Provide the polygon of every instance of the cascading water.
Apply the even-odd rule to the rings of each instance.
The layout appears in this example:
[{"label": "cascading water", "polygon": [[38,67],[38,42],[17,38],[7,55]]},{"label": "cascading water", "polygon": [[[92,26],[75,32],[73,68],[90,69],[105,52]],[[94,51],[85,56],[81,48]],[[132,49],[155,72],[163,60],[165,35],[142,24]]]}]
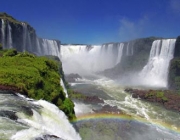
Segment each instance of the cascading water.
[{"label": "cascading water", "polygon": [[1,42],[4,48],[5,44],[5,24],[3,19],[1,19],[2,23],[1,31],[2,33],[2,38]]},{"label": "cascading water", "polygon": [[87,49],[87,45],[61,45],[61,54],[63,65],[63,67],[66,73],[78,73],[83,75],[84,74],[96,72],[105,70],[106,69],[114,67],[115,65],[121,61],[121,57],[122,57],[124,43],[120,43],[120,44],[118,47],[117,44],[109,43],[111,44],[103,44],[102,46],[98,45],[94,45],[89,49]]},{"label": "cascading water", "polygon": [[118,56],[116,61],[116,65],[121,62],[121,60],[123,53],[124,43],[120,43],[118,47],[119,47],[118,50]]},{"label": "cascading water", "polygon": [[13,46],[12,38],[12,34],[11,30],[12,30],[10,25],[8,21],[8,31],[7,44],[7,48],[12,48],[13,47],[12,44]]},{"label": "cascading water", "polygon": [[161,40],[157,40],[153,42],[150,54],[148,63],[147,64],[143,69],[140,74],[140,76],[144,85],[148,85],[160,87],[167,87],[168,69],[170,60],[173,58],[175,43],[176,39],[165,39]]},{"label": "cascading water", "polygon": [[27,26],[27,24],[26,23],[22,23],[23,29],[23,50],[21,51],[28,51],[33,52],[32,45],[32,44],[31,41],[32,43],[30,36]]},{"label": "cascading water", "polygon": [[61,45],[61,55],[63,67],[64,71],[66,71],[66,73],[73,73],[71,72],[78,73],[82,73],[80,74],[91,72],[95,70],[96,68],[96,63],[95,63],[98,58],[97,57],[99,53],[100,46],[92,46],[92,49],[88,50],[86,45]]},{"label": "cascading water", "polygon": [[132,41],[130,42],[128,42],[126,49],[126,56],[132,56],[134,52],[133,46],[134,42]]},{"label": "cascading water", "polygon": [[22,39],[23,43],[23,50],[21,51],[25,51],[26,50],[26,46],[27,34],[27,25],[24,23],[22,23],[23,29],[23,41]]},{"label": "cascading water", "polygon": [[66,98],[68,98],[68,95],[67,90],[64,83],[62,79],[60,80],[60,84],[61,84],[66,95]]},{"label": "cascading water", "polygon": [[15,96],[17,95],[10,93],[12,92],[4,92],[0,91],[0,128],[1,126],[0,133],[0,139],[5,140],[34,140],[38,139],[45,140],[56,140],[54,139],[61,140],[79,140],[81,139],[79,135],[72,126],[69,122],[65,114],[54,105],[46,101],[42,100],[36,101],[26,98],[21,95]]},{"label": "cascading water", "polygon": [[40,50],[41,50],[40,54],[43,55],[49,55],[58,56],[60,60],[60,50],[59,50],[57,42],[54,40],[42,39],[42,45],[41,43],[42,47]]}]

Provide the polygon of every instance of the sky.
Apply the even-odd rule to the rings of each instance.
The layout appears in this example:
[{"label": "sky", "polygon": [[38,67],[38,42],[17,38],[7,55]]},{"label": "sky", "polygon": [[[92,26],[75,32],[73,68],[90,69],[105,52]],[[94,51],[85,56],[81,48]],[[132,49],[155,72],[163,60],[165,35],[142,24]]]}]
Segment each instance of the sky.
[{"label": "sky", "polygon": [[50,39],[59,39],[62,43],[91,44],[100,44],[110,42],[121,42],[130,40],[138,38],[142,38],[152,36],[162,37],[167,38],[176,38],[180,33],[180,0],[0,0],[0,12],[5,12],[8,14],[12,15],[15,19],[28,22],[36,31],[37,35],[40,37]]}]

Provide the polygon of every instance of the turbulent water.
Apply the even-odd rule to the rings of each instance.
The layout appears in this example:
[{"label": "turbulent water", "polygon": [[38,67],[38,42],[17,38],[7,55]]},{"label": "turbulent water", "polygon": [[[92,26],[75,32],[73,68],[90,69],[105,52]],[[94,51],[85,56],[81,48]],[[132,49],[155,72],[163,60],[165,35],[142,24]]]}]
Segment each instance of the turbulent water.
[{"label": "turbulent water", "polygon": [[[97,46],[91,46],[91,49],[87,49],[87,46],[83,46],[65,45],[61,47],[62,62],[64,67],[65,73],[79,73],[80,75],[84,75],[85,79],[82,79],[76,83],[71,84],[74,89],[90,96],[95,95],[99,96],[100,98],[104,100],[104,104],[88,104],[75,101],[75,110],[79,121],[76,122],[75,125],[81,136],[85,140],[93,139],[98,140],[102,139],[107,140],[115,140],[119,139],[126,140],[142,140],[167,139],[180,140],[180,118],[179,113],[167,110],[156,104],[148,103],[139,99],[132,98],[131,95],[125,92],[122,84],[118,81],[111,80],[103,77],[98,76],[94,73],[97,76],[92,76],[92,72],[112,67],[121,62],[121,57],[126,53],[125,55],[130,56],[134,53],[132,41],[125,47],[123,43],[118,45],[118,52],[114,58],[113,54],[115,53],[112,44]],[[173,57],[175,41],[175,39],[165,39],[161,40],[157,40],[153,42],[149,56],[149,60],[142,70],[131,76],[131,78],[137,77],[134,80],[134,84],[141,85],[141,89],[143,86],[156,87],[167,87],[167,78],[169,62]],[[93,111],[100,108],[105,105],[116,106],[128,116],[122,117],[121,115],[117,116],[113,113],[111,117],[105,115],[97,114]],[[91,79],[86,78],[89,73],[91,74]],[[130,115],[132,119],[126,119]],[[127,51],[123,51],[124,47]],[[100,89],[103,93],[99,91]],[[101,95],[103,94],[108,96]]]},{"label": "turbulent water", "polygon": [[[119,85],[114,81],[106,78],[101,79],[86,81],[87,80],[81,81],[82,85],[78,84],[74,84],[73,89],[83,92],[82,88],[84,87],[83,84],[84,83],[97,86],[97,88],[102,90],[106,94],[112,97],[108,99],[104,99],[105,104],[100,104],[96,106],[89,104],[84,104],[76,102],[75,106],[77,115],[79,116],[79,122],[77,122],[77,126],[80,133],[83,139],[87,140],[91,139],[90,136],[97,140],[103,139],[112,140],[120,139],[125,140],[125,139],[132,140],[142,140],[167,139],[180,140],[180,118],[179,113],[167,110],[160,106],[137,99],[132,98],[131,95],[125,92],[123,87]],[[117,106],[121,110],[132,117],[134,119],[128,120],[128,116],[124,116],[123,120],[121,116],[111,116],[110,118],[105,116],[101,116],[100,114],[96,116],[92,119],[90,114],[92,114],[94,109],[96,109],[104,105]],[[83,121],[83,115],[84,115],[87,120]],[[98,90],[95,94],[98,95]],[[87,89],[88,91],[88,86]]]},{"label": "turbulent water", "polygon": [[87,73],[89,74],[106,69],[114,67],[116,65],[121,62],[121,58],[123,54],[124,43],[117,43],[116,45],[109,43],[110,44],[98,45],[94,45],[90,46],[86,45],[61,45],[61,55],[63,63],[63,67],[66,73],[79,73],[82,75],[87,75]]},{"label": "turbulent water", "polygon": [[149,60],[146,66],[145,66],[140,74],[144,83],[144,84],[148,85],[164,87],[167,87],[168,69],[170,60],[173,58],[174,53],[175,41],[177,40],[173,39],[166,39],[162,40],[157,40],[153,42],[149,58]]},{"label": "turbulent water", "polygon": [[[64,113],[55,106],[43,100],[35,101],[22,96],[7,92],[0,92],[0,139],[5,140],[72,140],[81,140],[79,139],[87,140],[91,139],[98,140],[145,140],[165,140],[180,140],[180,118],[179,113],[175,112],[169,111],[158,105],[132,98],[131,95],[125,92],[124,88],[120,82],[115,81],[102,77],[96,75],[96,72],[102,71],[106,69],[112,68],[117,65],[121,65],[123,55],[130,56],[134,55],[134,42],[122,43],[109,43],[101,45],[59,45],[58,41],[38,38],[35,34],[31,35],[29,27],[26,23],[22,23],[23,29],[23,34],[21,40],[21,46],[17,46],[16,42],[13,42],[12,29],[10,24],[2,19],[1,22],[1,42],[4,48],[17,48],[18,51],[27,51],[32,52],[38,55],[53,55],[59,57],[62,61],[64,70],[66,74],[73,73],[77,73],[89,79],[82,79],[76,83],[72,83],[74,89],[81,91],[83,93],[87,90],[86,94],[99,96],[104,102],[104,104],[89,104],[75,101],[75,111],[78,117],[74,125],[81,135],[79,135],[68,121]],[[148,61],[144,68],[135,75],[132,74],[131,80],[135,83],[137,83],[142,86],[161,87],[167,87],[167,78],[169,62],[173,57],[175,39],[155,40],[152,45]],[[92,110],[100,108],[105,105],[116,106],[125,113],[124,117],[118,114],[113,114],[109,117],[105,115],[97,114]],[[68,96],[62,78],[60,82],[63,87],[67,98]],[[92,113],[95,117],[92,120]],[[130,83],[129,78],[126,83]],[[86,115],[85,119],[82,117]]]},{"label": "turbulent water", "polygon": [[3,140],[44,140],[79,140],[81,139],[72,126],[63,112],[59,110],[56,106],[48,102],[43,100],[35,101],[24,97],[20,95],[16,95],[8,92],[2,92],[1,90],[0,95],[0,139]]}]

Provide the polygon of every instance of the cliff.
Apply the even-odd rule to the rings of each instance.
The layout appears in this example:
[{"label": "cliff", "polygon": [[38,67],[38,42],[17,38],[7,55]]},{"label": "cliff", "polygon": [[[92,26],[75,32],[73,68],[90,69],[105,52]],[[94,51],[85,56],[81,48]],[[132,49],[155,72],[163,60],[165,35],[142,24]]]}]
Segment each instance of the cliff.
[{"label": "cliff", "polygon": [[61,109],[70,118],[68,119],[72,119],[75,117],[74,108],[73,110],[74,105],[72,101],[68,98],[66,98],[63,88],[60,84],[60,78],[63,78],[63,75],[60,75],[60,71],[62,71],[62,66],[60,61],[56,61],[43,56],[39,57],[36,56],[32,54],[25,52],[22,53],[18,52],[14,49],[7,49],[5,50],[0,50],[0,90],[8,90],[16,92],[18,92],[31,98],[39,100],[40,99],[46,100],[53,103]]},{"label": "cliff", "polygon": [[176,90],[180,90],[180,36],[178,36],[176,40],[175,46],[174,57],[171,61],[170,64],[169,68],[168,81],[169,85],[169,89]]},{"label": "cliff", "polygon": [[0,43],[2,44],[3,48],[16,48],[18,52],[19,51],[26,51],[39,55],[53,55],[57,56],[57,54],[60,58],[60,41],[56,40],[52,40],[39,38],[36,34],[36,32],[33,27],[31,27],[28,23],[24,22],[21,22],[15,19],[9,15],[5,13],[0,13],[0,20],[1,18],[0,25],[0,31],[1,29],[0,38]]},{"label": "cliff", "polygon": [[[74,108],[73,110],[74,105],[72,101],[68,98],[66,98],[65,94],[61,85],[60,84],[60,77],[65,83],[64,75],[60,58],[60,41],[54,40],[45,39],[37,37],[36,33],[33,27],[32,27],[27,23],[18,21],[9,15],[5,13],[0,13],[0,74],[0,90],[9,90],[23,94],[31,98],[36,99],[43,99],[51,102],[58,106],[62,110],[64,111],[67,116],[71,119],[75,118]],[[50,56],[53,60],[43,57],[38,57],[33,54],[41,56],[47,55]],[[30,54],[26,52],[31,52],[32,54]]]}]

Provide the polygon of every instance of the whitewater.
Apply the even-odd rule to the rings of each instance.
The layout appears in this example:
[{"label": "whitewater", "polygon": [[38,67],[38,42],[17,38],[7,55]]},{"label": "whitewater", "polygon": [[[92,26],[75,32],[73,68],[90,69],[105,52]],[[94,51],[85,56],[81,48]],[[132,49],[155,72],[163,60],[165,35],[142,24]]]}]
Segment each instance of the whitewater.
[{"label": "whitewater", "polygon": [[[149,54],[149,58],[147,62],[141,70],[130,74],[120,78],[118,74],[114,80],[107,78],[99,74],[105,70],[120,66],[124,57],[132,57],[136,51],[134,47],[134,41],[118,43],[108,43],[101,45],[62,45],[60,46],[56,40],[52,40],[39,38],[34,34],[33,41],[31,37],[26,23],[21,23],[23,27],[22,46],[15,46],[16,42],[13,42],[12,29],[9,23],[2,19],[1,35],[2,33],[1,41],[4,48],[15,48],[19,51],[28,51],[38,55],[51,55],[56,56],[61,60],[65,74],[77,73],[84,78],[82,79],[77,79],[75,83],[70,83],[73,89],[82,92],[82,93],[93,88],[93,92],[88,92],[89,95],[95,95],[102,99],[105,103],[101,104],[89,104],[75,100],[75,110],[77,117],[77,121],[72,125],[62,111],[60,110],[54,105],[43,100],[36,101],[17,94],[6,92],[0,92],[0,128],[0,139],[6,140],[43,140],[78,140],[82,139],[86,140],[90,139],[99,140],[111,140],[115,139],[142,140],[167,139],[180,140],[180,120],[179,113],[167,110],[156,104],[148,103],[139,99],[135,99],[129,94],[124,91],[126,87],[130,87],[134,86],[141,89],[146,88],[168,88],[168,83],[167,83],[169,63],[173,56],[176,39],[158,39],[153,42]],[[116,106],[125,114],[98,114],[93,111],[106,105]],[[62,79],[60,79],[60,83],[63,87],[67,98],[68,97],[67,90]]]},{"label": "whitewater", "polygon": [[1,90],[0,95],[0,105],[1,103],[0,110],[1,108],[0,115],[0,128],[1,126],[0,135],[0,139],[3,140],[9,139],[14,140],[23,140],[42,139],[55,140],[53,139],[62,140],[79,140],[81,139],[79,135],[70,123],[65,114],[54,105],[46,101],[42,100],[40,100],[36,101],[25,97],[19,94],[14,94],[10,92],[2,92]]},{"label": "whitewater", "polygon": [[[61,51],[62,59],[64,70],[66,74],[71,73],[79,73],[84,78],[71,84],[73,89],[82,93],[89,89],[92,85],[97,89],[96,94],[92,93],[92,94],[98,96],[104,100],[104,104],[100,104],[94,105],[75,101],[75,110],[77,117],[78,115],[79,120],[76,124],[78,128],[79,132],[83,137],[82,138],[87,140],[90,139],[89,134],[95,139],[122,139],[137,140],[145,139],[149,140],[156,139],[171,139],[176,140],[180,139],[180,120],[179,113],[167,110],[161,106],[143,101],[139,99],[132,98],[132,95],[124,91],[127,86],[131,86],[131,82],[139,88],[143,90],[143,87],[167,88],[167,83],[168,69],[169,63],[173,56],[175,43],[176,39],[164,39],[160,40],[155,40],[152,44],[148,62],[147,63],[142,70],[133,75],[132,78],[136,78],[121,86],[122,80],[117,78],[113,80],[97,74],[96,72],[105,69],[111,68],[121,63],[121,56],[126,55],[130,56],[133,55],[133,47],[128,44],[125,50],[126,54],[123,54],[124,44],[119,43],[116,47],[116,55],[114,55],[114,49],[112,44],[102,45],[103,46],[92,45],[91,49],[87,49],[86,45],[82,46],[78,45],[61,45]],[[97,114],[93,111],[105,105],[116,106],[127,115],[123,118],[128,118],[129,114],[131,117],[132,125],[130,124],[128,119],[122,119],[122,115],[116,116],[115,114],[110,117],[106,114]],[[117,133],[111,125],[116,120],[121,120],[116,122],[116,124],[119,124],[118,129],[121,129],[122,124],[125,120],[128,124],[128,127],[135,128],[123,133],[118,135]],[[114,132],[110,137],[105,133],[102,134],[98,129],[99,125],[102,125],[102,121],[104,125],[104,129],[108,129],[107,131],[114,130]],[[99,90],[102,90],[105,94],[109,96],[109,99],[103,97]],[[136,127],[133,125],[138,122],[141,123],[140,126]],[[144,131],[139,128],[138,127],[144,127]],[[94,124],[94,127],[90,125],[90,124]],[[83,133],[87,133],[86,137]],[[117,134],[116,138],[113,136]],[[105,126],[108,125],[109,129]],[[92,95],[88,91],[90,96]],[[127,133],[130,131],[132,133]]]}]

